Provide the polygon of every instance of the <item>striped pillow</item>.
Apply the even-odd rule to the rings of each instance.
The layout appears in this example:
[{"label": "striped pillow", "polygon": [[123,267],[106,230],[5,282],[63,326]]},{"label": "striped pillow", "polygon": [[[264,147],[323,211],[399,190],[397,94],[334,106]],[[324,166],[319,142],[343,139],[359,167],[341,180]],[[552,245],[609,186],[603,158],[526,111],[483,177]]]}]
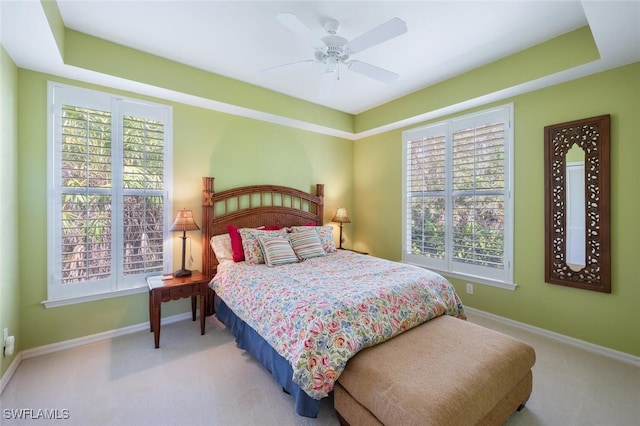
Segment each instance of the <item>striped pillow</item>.
[{"label": "striped pillow", "polygon": [[313,229],[308,229],[298,232],[289,234],[288,238],[296,255],[302,260],[303,260],[326,255],[317,232]]},{"label": "striped pillow", "polygon": [[323,248],[326,253],[332,253],[337,251],[334,240],[333,233],[333,227],[329,225],[323,226],[295,226],[290,228],[290,233],[296,233],[310,229],[316,230],[322,244]]},{"label": "striped pillow", "polygon": [[275,266],[290,263],[298,262],[299,260],[287,239],[283,237],[271,237],[263,235],[258,235],[258,240],[262,249],[265,263],[269,266]]},{"label": "striped pillow", "polygon": [[241,238],[244,254],[244,260],[250,264],[258,264],[265,263],[262,248],[257,238],[259,235],[263,235],[271,237],[278,236],[286,238],[287,230],[285,229],[270,231],[251,228],[243,228],[238,231]]}]

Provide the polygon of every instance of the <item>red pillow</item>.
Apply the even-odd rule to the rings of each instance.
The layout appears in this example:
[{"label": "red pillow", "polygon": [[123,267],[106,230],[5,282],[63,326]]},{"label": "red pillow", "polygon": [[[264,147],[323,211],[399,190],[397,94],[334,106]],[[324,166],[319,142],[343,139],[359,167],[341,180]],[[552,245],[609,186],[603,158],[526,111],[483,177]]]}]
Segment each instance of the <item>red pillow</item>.
[{"label": "red pillow", "polygon": [[233,258],[234,262],[240,262],[245,260],[244,252],[241,237],[239,233],[239,228],[232,225],[227,225],[227,229],[231,240],[231,246],[233,254]]}]

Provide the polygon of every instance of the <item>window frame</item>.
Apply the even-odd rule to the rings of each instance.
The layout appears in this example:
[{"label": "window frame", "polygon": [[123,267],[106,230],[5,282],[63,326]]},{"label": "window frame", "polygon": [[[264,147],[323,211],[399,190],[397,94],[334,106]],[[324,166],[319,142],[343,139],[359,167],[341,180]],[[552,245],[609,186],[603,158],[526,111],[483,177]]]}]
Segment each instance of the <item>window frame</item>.
[{"label": "window frame", "polygon": [[[402,131],[402,262],[431,269],[447,276],[468,280],[478,283],[513,290],[517,287],[513,280],[513,238],[514,210],[513,137],[513,104],[510,103],[414,128]],[[452,149],[454,132],[464,128],[476,127],[497,122],[501,120],[504,124],[504,187],[502,191],[504,199],[504,226],[503,247],[504,267],[499,269],[453,261],[452,255],[453,235],[453,198],[455,194],[452,183],[453,168]],[[445,188],[443,193],[445,209],[444,259],[434,259],[423,255],[411,253],[411,221],[409,207],[410,200],[408,190],[410,175],[408,170],[409,162],[409,142],[419,139],[431,138],[436,136],[445,137]]]},{"label": "window frame", "polygon": [[[42,303],[48,308],[138,293],[147,290],[146,278],[172,269],[172,247],[169,230],[173,219],[172,193],[173,181],[173,110],[171,106],[154,103],[94,90],[49,81],[47,87],[48,105],[47,172],[47,300]],[[62,154],[61,113],[63,105],[106,111],[111,114],[111,187],[100,191],[110,194],[112,199],[111,228],[111,261],[113,266],[108,278],[63,284],[61,271],[62,239],[60,196],[66,192],[62,187]],[[163,197],[163,211],[162,271],[158,271],[127,275],[124,270],[124,250],[122,246],[124,237],[123,208],[123,197],[139,190],[126,190],[122,184],[125,173],[123,162],[124,156],[124,133],[121,120],[125,116],[162,121],[164,126],[163,137],[163,189],[154,192]]]}]

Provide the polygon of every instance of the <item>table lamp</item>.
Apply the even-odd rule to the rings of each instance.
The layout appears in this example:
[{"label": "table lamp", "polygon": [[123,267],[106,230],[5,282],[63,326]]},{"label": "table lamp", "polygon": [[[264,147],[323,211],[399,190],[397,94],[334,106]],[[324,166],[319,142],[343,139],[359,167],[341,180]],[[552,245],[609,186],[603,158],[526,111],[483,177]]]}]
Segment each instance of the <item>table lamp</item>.
[{"label": "table lamp", "polygon": [[192,271],[185,269],[186,232],[187,231],[192,231],[200,229],[193,219],[193,215],[191,210],[184,209],[177,212],[176,218],[169,231],[181,232],[184,234],[179,238],[182,238],[182,258],[181,269],[176,271],[173,276],[177,277],[190,276]]},{"label": "table lamp", "polygon": [[343,242],[342,233],[343,223],[350,223],[350,221],[347,215],[346,209],[342,207],[337,209],[337,211],[335,216],[333,217],[332,222],[336,222],[340,224],[340,234],[339,249],[342,249],[342,240]]}]

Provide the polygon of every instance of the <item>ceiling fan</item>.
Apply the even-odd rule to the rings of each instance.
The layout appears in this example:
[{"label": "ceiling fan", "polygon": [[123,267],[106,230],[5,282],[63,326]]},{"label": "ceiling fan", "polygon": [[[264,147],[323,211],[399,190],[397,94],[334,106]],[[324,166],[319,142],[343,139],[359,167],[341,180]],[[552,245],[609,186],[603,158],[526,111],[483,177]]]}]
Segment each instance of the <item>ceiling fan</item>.
[{"label": "ceiling fan", "polygon": [[260,72],[271,72],[285,70],[298,69],[310,65],[324,65],[323,77],[320,87],[320,98],[328,98],[333,90],[335,83],[340,77],[340,70],[341,66],[349,70],[387,84],[394,82],[399,76],[395,73],[361,61],[351,60],[350,56],[400,35],[407,31],[406,23],[396,17],[380,25],[350,41],[337,35],[340,25],[336,19],[330,19],[325,22],[324,29],[329,34],[321,38],[313,32],[292,13],[279,13],[276,18],[279,22],[306,43],[312,46],[315,50],[314,55],[315,59],[304,60],[264,69]]}]

